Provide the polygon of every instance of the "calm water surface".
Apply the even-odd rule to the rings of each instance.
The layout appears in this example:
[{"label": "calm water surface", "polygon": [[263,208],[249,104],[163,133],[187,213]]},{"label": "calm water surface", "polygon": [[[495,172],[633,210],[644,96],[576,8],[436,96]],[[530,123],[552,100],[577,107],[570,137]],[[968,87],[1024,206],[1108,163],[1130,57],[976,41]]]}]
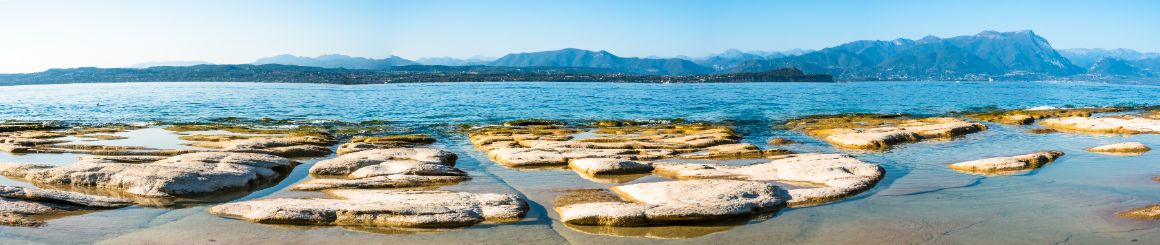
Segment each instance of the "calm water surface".
[{"label": "calm water surface", "polygon": [[[1138,156],[1112,156],[1085,152],[1086,147],[1133,140],[1160,147],[1160,135],[1106,136],[1061,133],[1041,135],[1023,133],[1027,127],[989,124],[990,130],[953,140],[907,144],[884,152],[838,151],[821,141],[771,127],[780,121],[797,116],[848,112],[934,114],[990,107],[1007,108],[1160,104],[1160,86],[1084,83],[868,82],[825,84],[791,83],[697,84],[520,83],[466,83],[345,86],[306,84],[188,83],[86,84],[0,87],[0,119],[60,121],[82,123],[169,121],[192,122],[224,117],[325,119],[346,121],[389,120],[402,131],[435,134],[439,139],[437,146],[460,154],[458,166],[473,175],[473,180],[440,189],[521,194],[529,199],[533,208],[523,222],[503,225],[480,225],[464,229],[420,230],[262,225],[216,217],[205,212],[205,204],[179,208],[132,207],[50,219],[47,226],[36,228],[0,227],[0,244],[43,243],[100,243],[239,244],[243,243],[424,244],[468,243],[605,244],[672,243],[931,243],[938,244],[1077,243],[1160,244],[1159,223],[1116,218],[1115,212],[1160,201],[1160,184],[1149,179],[1160,174],[1160,154],[1153,152]],[[566,120],[679,118],[731,122],[746,135],[743,141],[766,147],[764,140],[775,135],[805,143],[784,147],[795,151],[846,153],[884,166],[888,176],[872,190],[844,201],[813,207],[788,209],[762,217],[694,226],[618,228],[576,227],[558,223],[551,201],[562,189],[595,188],[661,180],[652,176],[632,176],[616,179],[588,179],[568,170],[514,170],[495,165],[450,128],[460,123],[491,123],[518,118],[545,118]],[[953,172],[944,166],[948,163],[1049,149],[1065,151],[1067,155],[1042,169],[1016,176],[984,177]],[[178,148],[176,135],[152,128],[119,134],[131,139],[84,143]],[[318,193],[288,191],[288,186],[308,178],[305,171],[318,159],[308,159],[282,182],[238,199],[322,196]],[[72,163],[78,155],[50,154],[14,155],[0,152],[0,162]],[[0,184],[28,186],[23,182],[0,178]]]}]

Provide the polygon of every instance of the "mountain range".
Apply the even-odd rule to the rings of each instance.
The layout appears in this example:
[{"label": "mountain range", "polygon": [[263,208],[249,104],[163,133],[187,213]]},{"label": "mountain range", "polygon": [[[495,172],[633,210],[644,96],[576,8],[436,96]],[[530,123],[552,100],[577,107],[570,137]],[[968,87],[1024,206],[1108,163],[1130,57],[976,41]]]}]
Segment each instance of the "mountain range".
[{"label": "mountain range", "polygon": [[701,66],[688,60],[675,58],[662,59],[650,58],[627,58],[614,55],[606,51],[590,51],[570,48],[561,50],[525,53],[508,54],[490,63],[493,66],[524,67],[581,67],[605,69],[636,75],[693,75],[714,73],[713,69]]},{"label": "mountain range", "polygon": [[419,63],[396,56],[392,56],[381,59],[364,58],[333,54],[311,58],[291,55],[282,55],[258,59],[253,64],[257,65],[272,64],[276,64],[302,66],[312,67],[331,68],[361,69],[372,70],[389,70],[394,66],[421,65]]},{"label": "mountain range", "polygon": [[427,65],[442,66],[475,66],[561,68],[589,68],[606,72],[634,75],[656,75],[677,76],[760,72],[793,67],[808,73],[830,74],[839,80],[853,81],[864,80],[1025,80],[1070,79],[1097,80],[1152,79],[1160,76],[1160,54],[1139,52],[1127,49],[1054,49],[1046,38],[1027,30],[1011,32],[984,31],[977,34],[945,38],[930,36],[915,40],[902,38],[893,40],[863,40],[850,42],[819,50],[791,50],[783,52],[747,52],[731,49],[718,54],[695,58],[684,56],[669,58],[650,57],[646,58],[622,57],[606,51],[594,51],[571,48],[558,50],[509,54],[493,60],[483,58],[459,59],[446,57],[418,59],[414,61],[395,56],[379,59],[364,58],[341,55],[325,55],[311,58],[288,55],[281,55],[257,60],[252,64],[277,64],[329,68],[384,70],[395,70],[405,66]]}]

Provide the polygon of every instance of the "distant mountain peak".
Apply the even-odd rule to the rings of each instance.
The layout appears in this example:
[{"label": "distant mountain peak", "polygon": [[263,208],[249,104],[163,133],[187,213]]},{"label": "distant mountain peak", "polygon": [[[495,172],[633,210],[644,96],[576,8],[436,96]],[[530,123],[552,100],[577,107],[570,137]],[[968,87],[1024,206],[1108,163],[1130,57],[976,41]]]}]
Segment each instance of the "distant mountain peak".
[{"label": "distant mountain peak", "polygon": [[141,63],[130,66],[130,68],[145,68],[166,66],[177,67],[191,66],[212,64],[213,63],[202,61],[159,61],[155,62],[151,62]]},{"label": "distant mountain peak", "polygon": [[1027,74],[1057,77],[1083,73],[1083,69],[1073,65],[1050,46],[1046,40],[1030,31],[1002,32],[990,30],[973,35],[942,38],[928,36],[916,41],[903,38],[891,40],[863,40],[851,42],[802,55],[761,62],[752,62],[730,71],[757,71],[785,67],[797,67],[812,73],[829,73],[845,79],[889,80],[946,79],[985,79],[991,77],[1016,76]]},{"label": "distant mountain peak", "polygon": [[1102,57],[1088,69],[1088,74],[1108,76],[1132,77],[1141,76],[1146,76],[1145,72],[1123,59],[1112,57]]},{"label": "distant mountain peak", "polygon": [[391,55],[386,58],[378,59],[359,57],[355,57],[339,54],[326,54],[315,57],[297,56],[289,54],[283,54],[259,59],[252,63],[257,65],[268,64],[275,64],[331,68],[361,69],[378,70],[390,70],[393,66],[419,65],[419,63]]},{"label": "distant mountain peak", "polygon": [[918,40],[917,42],[924,43],[935,42],[940,40],[942,39],[938,37],[933,35],[928,35]]},{"label": "distant mountain peak", "polygon": [[525,67],[572,67],[606,69],[616,72],[650,75],[684,75],[713,73],[713,69],[705,68],[687,60],[673,58],[663,59],[620,57],[604,50],[594,51],[571,48],[566,48],[558,50],[509,54],[495,60],[489,65],[498,66]]}]

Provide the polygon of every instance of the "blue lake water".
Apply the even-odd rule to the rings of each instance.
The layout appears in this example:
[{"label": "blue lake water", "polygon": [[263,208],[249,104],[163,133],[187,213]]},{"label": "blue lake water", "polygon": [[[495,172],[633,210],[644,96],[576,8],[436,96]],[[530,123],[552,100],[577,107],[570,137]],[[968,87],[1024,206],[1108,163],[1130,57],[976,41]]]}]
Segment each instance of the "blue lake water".
[{"label": "blue lake water", "polygon": [[[221,218],[206,213],[203,206],[172,209],[133,207],[58,218],[39,228],[0,227],[0,243],[252,243],[506,243],[638,244],[643,243],[949,243],[1090,243],[1160,244],[1160,224],[1115,217],[1115,212],[1160,201],[1160,185],[1149,178],[1160,174],[1160,153],[1151,152],[1140,156],[1112,156],[1086,152],[1087,147],[1133,140],[1160,147],[1159,135],[1027,134],[1024,126],[989,124],[989,130],[952,140],[914,143],[879,152],[840,150],[799,133],[773,127],[781,121],[798,116],[855,112],[931,115],[990,107],[1006,109],[1044,107],[1135,105],[1160,105],[1160,86],[1069,82],[856,82],[850,83],[630,84],[604,83],[457,83],[361,85],[221,83],[143,83],[0,86],[0,119],[94,123],[167,121],[194,122],[226,117],[265,118],[291,118],[352,121],[386,120],[405,131],[436,134],[439,146],[461,155],[458,166],[473,175],[473,180],[442,189],[516,193],[531,199],[533,210],[522,223],[437,231],[390,231],[327,227],[269,226]],[[696,226],[604,229],[568,226],[557,221],[550,202],[560,189],[601,188],[620,184],[587,180],[568,170],[514,170],[498,166],[467,143],[464,136],[447,129],[462,123],[492,123],[521,118],[539,118],[578,121],[602,119],[655,119],[678,118],[732,123],[745,135],[742,141],[766,147],[765,140],[772,136],[788,137],[804,144],[784,146],[793,151],[846,153],[884,166],[888,176],[873,189],[848,200],[815,207],[786,209],[774,215],[733,223]],[[1026,153],[1039,150],[1062,150],[1068,155],[1039,170],[1017,176],[983,177],[948,170],[945,164],[988,157]],[[0,153],[0,162],[48,162],[65,165],[77,156],[44,154],[18,155]],[[287,186],[306,177],[304,164],[282,183],[245,198],[311,195],[284,190]],[[164,136],[155,145],[173,146],[172,136]],[[0,184],[22,185],[20,181],[0,178]],[[160,129],[127,134],[166,134]]]},{"label": "blue lake water", "polygon": [[561,119],[590,119],[619,118],[630,119],[681,118],[703,120],[769,121],[802,115],[852,112],[934,114],[981,107],[1019,108],[1039,106],[1146,104],[1160,104],[1160,87],[1148,85],[1121,85],[1074,82],[896,82],[675,84],[566,83],[455,83],[340,86],[324,84],[196,83],[137,83],[0,86],[0,118],[94,122],[159,121],[196,121],[219,117],[336,119],[350,121],[376,119],[418,124],[484,122],[533,117]]}]

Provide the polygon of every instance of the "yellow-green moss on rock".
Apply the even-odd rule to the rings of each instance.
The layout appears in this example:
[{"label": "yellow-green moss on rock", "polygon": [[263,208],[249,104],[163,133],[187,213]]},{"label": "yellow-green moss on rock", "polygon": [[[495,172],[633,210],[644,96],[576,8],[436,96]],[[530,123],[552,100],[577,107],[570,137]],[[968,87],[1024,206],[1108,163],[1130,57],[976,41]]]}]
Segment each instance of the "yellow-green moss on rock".
[{"label": "yellow-green moss on rock", "polygon": [[914,118],[901,115],[860,115],[814,116],[791,120],[785,124],[790,129],[801,131],[813,137],[824,140],[837,147],[856,149],[886,149],[897,144],[920,141],[931,138],[949,138],[983,131],[987,129],[985,125],[948,117]]},{"label": "yellow-green moss on rock", "polygon": [[1099,108],[1080,108],[1058,109],[1051,109],[1035,110],[1023,109],[991,112],[969,113],[964,115],[965,117],[977,120],[1007,124],[1018,125],[1027,125],[1044,118],[1067,117],[1089,117],[1094,113],[1126,111],[1128,108],[1121,107],[1101,107]]}]

